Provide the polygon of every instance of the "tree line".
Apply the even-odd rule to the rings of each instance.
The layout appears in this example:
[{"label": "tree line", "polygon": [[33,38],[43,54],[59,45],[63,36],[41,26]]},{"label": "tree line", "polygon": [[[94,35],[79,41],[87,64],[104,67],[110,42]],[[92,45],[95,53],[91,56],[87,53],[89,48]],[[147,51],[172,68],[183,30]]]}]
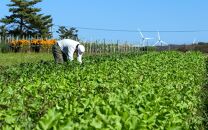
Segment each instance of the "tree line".
[{"label": "tree line", "polygon": [[[39,12],[43,9],[34,6],[38,3],[42,2],[42,0],[10,0],[10,3],[6,5],[9,7],[9,11],[11,14],[4,17],[0,19],[1,26],[0,27],[0,36],[5,39],[10,35],[17,37],[23,38],[25,36],[37,37],[48,38],[53,38],[52,33],[53,19],[51,15],[46,15]],[[78,31],[75,27],[69,28],[64,27],[66,26],[60,26],[57,32],[59,34],[59,38],[61,39],[66,38],[71,38],[77,40],[78,40]]]}]

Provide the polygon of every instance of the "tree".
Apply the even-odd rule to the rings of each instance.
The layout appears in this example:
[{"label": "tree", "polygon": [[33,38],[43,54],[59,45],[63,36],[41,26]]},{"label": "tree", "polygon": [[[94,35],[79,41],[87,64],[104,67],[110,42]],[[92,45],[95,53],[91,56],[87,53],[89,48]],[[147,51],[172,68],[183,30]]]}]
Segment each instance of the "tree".
[{"label": "tree", "polygon": [[198,42],[198,45],[207,45],[208,43],[204,42]]},{"label": "tree", "polygon": [[69,38],[75,40],[79,40],[78,37],[78,33],[77,35],[78,31],[76,28],[72,27],[68,29],[66,27],[62,26],[60,26],[58,30],[58,31],[55,32],[59,33],[59,37],[60,39]]},{"label": "tree", "polygon": [[1,19],[0,22],[4,23],[6,27],[9,32],[9,34],[12,34],[16,36],[30,35],[35,36],[43,36],[45,37],[49,35],[50,36],[51,35],[50,30],[51,25],[52,27],[52,19],[50,15],[43,16],[45,15],[37,13],[41,11],[41,9],[40,8],[36,8],[33,6],[42,1],[43,0],[11,0],[11,4],[6,5],[9,6],[9,12],[13,13],[12,14]]},{"label": "tree", "polygon": [[2,25],[1,27],[0,25],[0,33],[1,39],[5,40],[7,36],[8,32],[5,26],[6,25]]},{"label": "tree", "polygon": [[31,22],[31,27],[33,28],[33,32],[31,32],[35,35],[41,35],[43,37],[48,37],[52,36],[52,32],[50,32],[50,28],[54,25],[52,25],[52,20],[50,15],[45,15],[45,16],[42,14],[40,14],[36,16],[35,21],[31,21],[30,24]]}]

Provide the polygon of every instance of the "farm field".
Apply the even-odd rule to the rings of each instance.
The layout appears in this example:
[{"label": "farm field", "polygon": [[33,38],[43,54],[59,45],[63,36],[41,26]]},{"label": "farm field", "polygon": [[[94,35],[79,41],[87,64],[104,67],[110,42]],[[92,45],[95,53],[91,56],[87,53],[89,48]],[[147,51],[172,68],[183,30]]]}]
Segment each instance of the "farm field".
[{"label": "farm field", "polygon": [[42,61],[46,61],[53,60],[53,57],[51,53],[36,53],[32,52],[30,53],[0,53],[0,66],[6,66],[17,65],[23,63],[36,63]]},{"label": "farm field", "polygon": [[12,63],[4,66],[0,73],[0,129],[6,130],[11,129],[37,129],[41,130],[56,129],[66,130],[83,129],[113,129],[111,130],[130,129],[134,130],[141,129],[165,129],[169,130],[182,129],[206,129],[206,106],[208,103],[206,99],[206,92],[202,90],[206,84],[206,58],[202,53],[192,52],[182,53],[181,52],[150,52],[146,54],[134,53],[97,56],[88,56],[83,59],[83,65],[76,62],[69,62],[62,65],[54,64],[51,60],[53,55],[47,57],[45,61],[41,61],[37,58],[36,63],[25,63],[17,65]]}]

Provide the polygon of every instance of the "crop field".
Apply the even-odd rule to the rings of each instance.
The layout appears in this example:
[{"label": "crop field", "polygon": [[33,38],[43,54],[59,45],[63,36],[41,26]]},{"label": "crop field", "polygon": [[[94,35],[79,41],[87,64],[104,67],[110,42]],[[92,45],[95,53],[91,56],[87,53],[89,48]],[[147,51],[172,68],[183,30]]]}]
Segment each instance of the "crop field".
[{"label": "crop field", "polygon": [[173,130],[206,129],[207,115],[207,105],[208,105],[205,88],[207,75],[206,71],[207,67],[206,63],[207,59],[202,53],[194,52],[181,53],[179,52],[172,51],[168,52],[151,52],[143,54],[139,53],[118,54],[99,56],[88,56],[83,59],[83,65],[74,61],[63,64],[54,64],[53,61],[40,61],[36,63],[25,63],[17,65],[7,66],[2,67],[0,73],[0,129],[5,130],[22,129],[53,130],[76,130],[87,129],[91,130],[95,129],[124,130],[147,130],[145,129],[153,130],[158,129]]}]

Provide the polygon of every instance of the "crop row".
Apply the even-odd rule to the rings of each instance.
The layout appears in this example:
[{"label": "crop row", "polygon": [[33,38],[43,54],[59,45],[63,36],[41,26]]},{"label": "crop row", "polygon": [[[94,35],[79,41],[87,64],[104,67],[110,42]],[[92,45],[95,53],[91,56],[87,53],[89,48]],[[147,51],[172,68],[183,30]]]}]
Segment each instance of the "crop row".
[{"label": "crop row", "polygon": [[127,54],[98,57],[85,57],[82,65],[75,62],[70,62],[63,65],[58,65],[51,62],[41,62],[37,64],[22,64],[17,67],[9,67],[1,72],[0,105],[0,129],[6,129],[53,129],[113,129],[111,130],[120,129],[203,129],[203,123],[204,119],[202,115],[202,111],[203,103],[201,97],[201,89],[204,84],[206,70],[205,57],[200,53],[158,52],[154,52],[146,54]]}]

